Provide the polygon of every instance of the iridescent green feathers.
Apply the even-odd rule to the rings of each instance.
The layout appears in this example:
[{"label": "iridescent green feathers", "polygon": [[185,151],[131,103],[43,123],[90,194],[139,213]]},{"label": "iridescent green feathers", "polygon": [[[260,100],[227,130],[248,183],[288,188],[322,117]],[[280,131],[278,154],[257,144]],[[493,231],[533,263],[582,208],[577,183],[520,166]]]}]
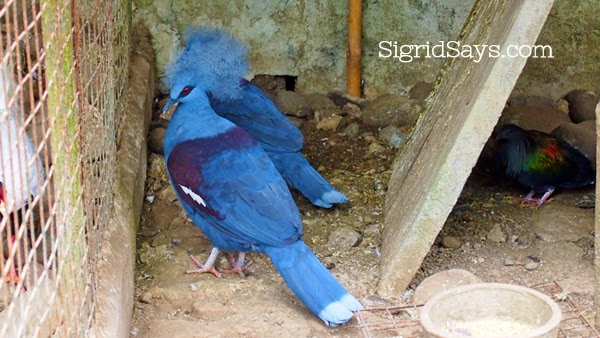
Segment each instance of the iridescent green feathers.
[{"label": "iridescent green feathers", "polygon": [[515,178],[522,184],[533,190],[542,191],[557,187],[575,187],[593,183],[595,178],[595,172],[589,160],[582,153],[565,141],[557,137],[536,130],[525,130],[513,124],[509,124],[504,126],[495,138],[500,159],[505,166],[508,175]]}]

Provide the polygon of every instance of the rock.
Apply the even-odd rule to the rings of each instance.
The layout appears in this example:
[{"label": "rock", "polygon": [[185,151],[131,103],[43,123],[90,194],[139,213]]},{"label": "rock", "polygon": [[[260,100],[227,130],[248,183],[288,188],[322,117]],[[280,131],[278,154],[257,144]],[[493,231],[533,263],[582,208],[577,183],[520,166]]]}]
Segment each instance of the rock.
[{"label": "rock", "polygon": [[322,120],[332,116],[335,115],[342,116],[342,112],[340,108],[336,107],[332,107],[334,108],[323,108],[315,111],[314,114],[314,119],[318,122],[322,121]]},{"label": "rock", "polygon": [[506,266],[514,266],[515,264],[516,263],[512,260],[507,258],[505,260],[504,258],[503,265]]},{"label": "rock", "polygon": [[332,115],[318,122],[316,127],[317,129],[330,130],[336,130],[339,124],[342,119],[342,117],[338,115]]},{"label": "rock", "polygon": [[301,128],[305,121],[305,120],[306,119],[293,116],[287,116],[288,119],[295,127],[300,128]]},{"label": "rock", "polygon": [[443,247],[451,249],[456,249],[460,248],[463,244],[461,240],[455,237],[451,236],[444,236],[442,239],[441,243]]},{"label": "rock", "polygon": [[490,241],[497,243],[502,243],[506,242],[506,236],[502,231],[499,225],[495,224],[487,235],[487,239]]},{"label": "rock", "polygon": [[286,87],[286,81],[285,77],[281,76],[265,75],[261,74],[253,77],[251,82],[258,87],[269,97],[270,97],[273,101],[279,91],[285,91]]},{"label": "rock", "polygon": [[382,153],[386,151],[386,148],[379,144],[375,142],[373,142],[369,145],[368,152],[372,154],[377,153]]},{"label": "rock", "polygon": [[594,224],[594,210],[566,206],[555,203],[544,207],[544,212],[535,213],[531,223],[531,231],[535,233],[537,237],[546,242],[554,242],[565,241],[574,243],[583,238],[587,238],[593,230]]},{"label": "rock", "polygon": [[310,109],[310,111],[314,112],[322,109],[337,108],[336,104],[327,96],[323,94],[319,93],[314,93],[306,96],[306,99],[309,105]]},{"label": "rock", "polygon": [[346,127],[352,123],[357,123],[360,121],[356,118],[347,116],[343,116],[337,128],[338,131],[343,131]]},{"label": "rock", "polygon": [[364,234],[367,235],[379,235],[381,232],[381,224],[377,223],[375,223],[370,225],[364,230]]},{"label": "rock", "polygon": [[424,102],[427,97],[433,88],[434,84],[426,82],[417,82],[410,90],[408,93],[409,97],[410,98],[417,101],[422,102],[420,103]]},{"label": "rock", "polygon": [[[593,121],[588,121],[578,124],[570,123],[570,122],[562,124],[552,131],[552,134],[557,136],[563,139],[579,150],[594,163],[596,162],[596,143],[595,120]],[[593,129],[590,127],[593,123]]]},{"label": "rock", "polygon": [[515,243],[520,246],[527,246],[529,244],[528,240],[524,237],[518,236],[516,239]]},{"label": "rock", "polygon": [[526,264],[525,265],[525,269],[531,271],[537,269],[540,265],[540,263],[538,262],[530,262]]},{"label": "rock", "polygon": [[351,95],[342,91],[334,90],[327,95],[337,106],[343,106],[347,104],[347,103],[351,103],[363,108],[367,102],[365,99]]},{"label": "rock", "polygon": [[556,101],[556,107],[561,111],[566,114],[569,114],[569,104],[566,100],[562,99],[560,99]]},{"label": "rock", "polygon": [[594,120],[589,120],[578,123],[577,124],[577,125],[585,128],[594,133],[596,133],[596,121]]},{"label": "rock", "polygon": [[350,248],[356,246],[360,243],[361,239],[361,235],[352,228],[347,226],[345,227],[341,227],[333,231],[330,235],[328,241],[328,245],[337,247]]},{"label": "rock", "polygon": [[310,110],[310,106],[308,102],[305,97],[295,92],[291,91],[282,91],[277,93],[276,101],[276,105],[287,115],[294,116],[302,118],[307,116],[307,115]]},{"label": "rock", "polygon": [[156,194],[157,198],[163,201],[172,202],[178,201],[177,200],[177,196],[171,184],[170,184],[164,188],[159,192]]},{"label": "rock", "polygon": [[533,96],[517,95],[515,96],[511,96],[507,102],[508,106],[528,106],[542,108],[556,108],[556,103],[550,99],[542,96]]},{"label": "rock", "polygon": [[344,115],[352,117],[360,117],[362,114],[360,107],[352,103],[347,103],[341,108],[342,110],[342,115]]},{"label": "rock", "polygon": [[480,278],[468,271],[459,269],[450,269],[437,273],[426,278],[417,287],[413,296],[413,304],[422,304],[428,301],[432,297],[438,293],[455,287],[482,282]]},{"label": "rock", "polygon": [[343,130],[344,134],[346,134],[347,137],[353,138],[357,137],[360,133],[360,127],[358,123],[351,123]]},{"label": "rock", "polygon": [[150,154],[149,159],[149,163],[148,176],[158,181],[165,182],[169,182],[168,176],[164,159],[162,156],[155,154]]},{"label": "rock", "polygon": [[598,104],[599,100],[598,96],[592,91],[586,90],[573,90],[566,95],[566,99],[569,104],[569,115],[571,119],[574,123],[577,123],[589,120],[596,120],[595,111],[596,105]]},{"label": "rock", "polygon": [[137,300],[143,303],[150,304],[152,304],[156,302],[156,300],[160,300],[164,299],[164,295],[163,290],[157,287],[154,287],[149,290],[138,295]]},{"label": "rock", "polygon": [[507,106],[503,111],[494,132],[498,132],[503,125],[511,123],[515,124],[526,130],[533,129],[549,133],[561,124],[570,122],[569,116],[559,109],[553,101],[544,97],[534,96],[517,96],[509,99]]},{"label": "rock", "polygon": [[151,304],[153,301],[153,300],[150,293],[148,292],[144,292],[138,296],[138,300],[139,302],[147,304]]},{"label": "rock", "polygon": [[161,127],[159,127],[154,129],[149,133],[148,142],[148,146],[151,152],[157,154],[162,155],[163,153],[163,146],[164,138],[166,133],[166,129]]},{"label": "rock", "polygon": [[418,118],[420,111],[420,107],[415,100],[412,100],[405,96],[401,96],[397,94],[388,94],[380,96],[368,104],[368,105],[363,111],[361,116],[364,124],[370,127],[382,128],[391,125],[399,127],[414,124]]},{"label": "rock", "polygon": [[167,94],[166,96],[160,99],[157,104],[157,110],[162,113],[163,109],[168,101],[169,101],[170,98]]},{"label": "rock", "polygon": [[400,148],[408,140],[408,136],[398,129],[397,127],[391,125],[382,129],[379,134],[379,139],[383,142],[392,147],[396,148]]}]

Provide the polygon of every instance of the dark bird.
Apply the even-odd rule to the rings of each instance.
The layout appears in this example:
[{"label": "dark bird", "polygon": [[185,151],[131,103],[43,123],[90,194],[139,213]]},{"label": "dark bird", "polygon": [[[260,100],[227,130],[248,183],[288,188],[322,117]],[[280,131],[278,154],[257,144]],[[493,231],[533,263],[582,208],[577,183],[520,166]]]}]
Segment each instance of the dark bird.
[{"label": "dark bird", "polygon": [[[256,86],[243,78],[247,71],[236,74],[230,69],[223,69],[221,76],[237,80],[216,84],[218,88],[209,92],[210,103],[214,111],[219,115],[231,121],[242,128],[257,140],[270,157],[276,168],[289,185],[296,189],[315,205],[325,208],[330,208],[334,204],[344,203],[349,199],[338,191],[312,167],[301,152],[303,146],[304,138],[300,130],[294,126],[269,97]],[[191,71],[198,68],[213,69],[218,66],[219,58],[215,57],[213,53],[229,53],[231,49],[236,48],[243,52],[238,56],[242,64],[247,68],[246,47],[223,30],[204,28],[193,28],[188,30],[185,49],[198,63]]]},{"label": "dark bird", "polygon": [[[239,82],[239,77],[245,73],[244,49],[238,44],[226,44],[222,46],[212,45],[212,49],[200,54],[188,49],[183,50],[167,68],[166,82],[170,89],[170,98],[163,111],[167,111],[174,104],[178,104],[167,129],[164,144],[165,161],[171,182],[184,209],[193,221],[209,239],[215,248],[205,264],[196,261],[200,268],[187,273],[214,272],[214,262],[219,250],[263,253],[268,255],[274,265],[295,295],[316,315],[328,325],[336,326],[347,322],[362,306],[331,274],[302,240],[302,220],[287,185],[259,143],[248,133],[230,121],[217,115],[211,107],[208,93],[214,93],[223,88],[229,91],[219,94],[223,97],[240,95],[238,91],[232,90]],[[239,264],[236,268],[243,269],[245,265]]]},{"label": "dark bird", "polygon": [[[593,184],[595,179],[595,171],[589,159],[578,150],[565,141],[555,136],[537,130],[525,130],[513,124],[506,124],[500,131],[495,138],[500,160],[505,166],[507,175],[516,178],[519,183],[531,189],[521,204],[541,206],[557,187],[572,188]],[[535,193],[543,193],[542,197],[538,199],[533,198]]]}]

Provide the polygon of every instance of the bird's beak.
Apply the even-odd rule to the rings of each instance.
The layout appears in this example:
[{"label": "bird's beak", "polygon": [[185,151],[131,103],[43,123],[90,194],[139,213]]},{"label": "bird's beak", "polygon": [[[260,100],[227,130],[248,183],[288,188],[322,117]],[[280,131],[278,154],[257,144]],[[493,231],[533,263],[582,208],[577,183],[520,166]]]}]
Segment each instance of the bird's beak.
[{"label": "bird's beak", "polygon": [[162,114],[165,114],[177,101],[171,98],[170,98],[166,104],[163,109]]}]

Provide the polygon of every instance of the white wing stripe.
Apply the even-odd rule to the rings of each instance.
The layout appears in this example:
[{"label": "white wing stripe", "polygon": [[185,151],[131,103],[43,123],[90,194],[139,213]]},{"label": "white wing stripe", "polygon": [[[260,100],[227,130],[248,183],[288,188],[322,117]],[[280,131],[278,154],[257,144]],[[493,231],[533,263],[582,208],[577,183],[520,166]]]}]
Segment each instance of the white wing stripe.
[{"label": "white wing stripe", "polygon": [[206,207],[206,203],[205,202],[199,195],[195,193],[189,188],[180,184],[179,185],[185,194],[189,195],[194,201],[203,206]]}]

